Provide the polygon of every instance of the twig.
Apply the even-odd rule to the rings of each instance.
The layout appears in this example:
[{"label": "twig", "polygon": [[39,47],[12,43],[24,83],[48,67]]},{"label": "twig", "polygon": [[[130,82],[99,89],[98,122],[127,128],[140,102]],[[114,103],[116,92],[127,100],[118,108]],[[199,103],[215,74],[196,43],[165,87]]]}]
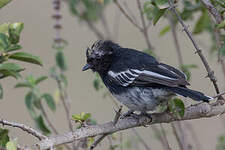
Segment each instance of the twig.
[{"label": "twig", "polygon": [[162,133],[163,136],[168,150],[171,150],[171,148],[170,148],[168,140],[165,132],[164,128],[160,122],[160,126]]},{"label": "twig", "polygon": [[136,0],[138,8],[139,11],[142,24],[142,27],[141,32],[142,32],[144,36],[149,50],[153,50],[153,48],[150,42],[150,40],[148,34],[148,29],[146,25],[145,19],[143,15],[141,4],[140,0]]},{"label": "twig", "polygon": [[221,93],[216,95],[212,97],[214,99],[221,96],[225,94],[225,91],[221,92]]},{"label": "twig", "polygon": [[104,37],[100,31],[95,27],[91,21],[87,20],[86,22],[89,28],[94,32],[98,39],[104,39]]},{"label": "twig", "polygon": [[[111,133],[106,133],[108,134],[104,134],[99,137],[90,147],[90,150],[93,150],[104,138],[110,134]],[[120,116],[121,116],[122,107],[121,105],[118,111],[116,111],[116,114],[113,121],[113,123],[115,126],[118,121]]]},{"label": "twig", "polygon": [[168,150],[168,149],[163,136],[162,137],[160,130],[155,126],[157,125],[152,125],[151,127],[155,133],[159,136],[159,141],[161,142],[161,146],[162,145],[164,150]]},{"label": "twig", "polygon": [[178,143],[179,147],[180,150],[184,150],[182,142],[178,134],[174,123],[171,123],[171,126],[176,139]]},{"label": "twig", "polygon": [[[208,74],[208,76],[212,82],[216,91],[217,94],[221,93],[220,92],[218,87],[216,77],[215,79],[214,73],[211,69],[206,59],[202,53],[202,52],[193,38],[190,32],[187,27],[184,23],[181,18],[178,14],[172,1],[173,0],[168,0],[170,7],[171,10],[175,15],[178,19],[178,20],[182,26],[183,28],[183,29],[191,41],[194,46],[196,50],[196,52],[199,56],[201,59],[201,60],[203,63]],[[222,99],[224,98],[220,97],[218,98]]]},{"label": "twig", "polygon": [[40,103],[40,108],[43,115],[48,124],[52,130],[55,134],[58,134],[58,132],[51,122],[43,106],[41,100]]},{"label": "twig", "polygon": [[114,0],[114,2],[119,9],[130,22],[136,27],[140,30],[141,30],[141,27],[132,19],[122,7],[118,2],[117,0]]},{"label": "twig", "polygon": [[170,16],[169,15],[169,19],[171,27],[173,37],[174,41],[174,46],[175,44],[177,54],[178,56],[177,57],[179,62],[179,66],[182,67],[184,65],[183,58],[182,56],[180,47],[177,36],[176,27],[174,20],[171,19],[174,19]]},{"label": "twig", "polygon": [[[70,110],[70,100],[68,98],[67,91],[64,89],[63,89],[61,81],[57,76],[53,76],[54,79],[55,77],[56,82],[57,82],[60,93],[60,97],[62,101],[66,114],[67,121],[69,126],[70,131],[73,132],[73,127],[72,122],[70,118],[71,115]],[[77,148],[74,142],[72,145],[73,146],[73,150],[77,150]]]},{"label": "twig", "polygon": [[214,18],[217,24],[221,23],[223,21],[223,17],[220,13],[212,4],[209,0],[200,0],[203,4],[208,10],[212,15]]},{"label": "twig", "polygon": [[194,130],[191,124],[185,121],[184,124],[189,130],[190,131],[194,142],[196,146],[196,149],[198,150],[202,150],[203,149],[201,145],[201,143],[200,143],[195,131]]},{"label": "twig", "polygon": [[107,34],[107,38],[108,40],[112,40],[111,37],[112,39],[111,33],[109,29],[109,27],[106,19],[104,13],[101,13],[100,16],[101,19],[100,19],[104,29],[105,29],[105,31]]},{"label": "twig", "polygon": [[2,119],[0,119],[0,124],[4,125],[3,126],[5,125],[18,128],[34,136],[40,140],[41,140],[48,138],[41,133],[34,129],[30,127],[20,123],[12,122]]},{"label": "twig", "polygon": [[117,41],[118,37],[119,33],[118,35],[119,31],[120,19],[121,21],[120,17],[121,19],[121,12],[120,11],[116,11],[115,18],[114,16],[113,30],[114,35],[113,36],[113,40],[116,41]]},{"label": "twig", "polygon": [[[54,126],[51,122],[42,104],[40,100],[40,108],[43,115],[48,124],[52,130],[55,134],[58,134],[58,132]],[[71,150],[71,149],[68,145],[64,144],[64,145],[67,150]]]},{"label": "twig", "polygon": [[146,150],[151,150],[151,149],[141,136],[139,134],[135,128],[131,129],[133,130],[133,132],[137,137],[141,143],[142,143]]}]

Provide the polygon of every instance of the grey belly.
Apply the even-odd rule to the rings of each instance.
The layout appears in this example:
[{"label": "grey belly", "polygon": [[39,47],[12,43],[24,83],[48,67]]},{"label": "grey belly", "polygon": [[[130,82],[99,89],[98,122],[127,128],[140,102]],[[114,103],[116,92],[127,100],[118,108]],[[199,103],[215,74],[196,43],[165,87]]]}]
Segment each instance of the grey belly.
[{"label": "grey belly", "polygon": [[149,88],[143,87],[130,87],[130,88],[125,91],[125,92],[118,94],[113,94],[117,99],[131,110],[137,111],[141,111],[143,112],[147,111],[151,111],[155,109],[160,103],[167,101],[172,97],[175,95],[175,94],[171,92],[164,89],[158,89],[147,87]]}]

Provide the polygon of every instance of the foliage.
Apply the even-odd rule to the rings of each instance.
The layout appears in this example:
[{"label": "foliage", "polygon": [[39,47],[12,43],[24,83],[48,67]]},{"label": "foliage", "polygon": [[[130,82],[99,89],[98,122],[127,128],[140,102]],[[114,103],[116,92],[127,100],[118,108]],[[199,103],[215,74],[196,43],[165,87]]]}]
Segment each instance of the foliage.
[{"label": "foliage", "polygon": [[171,113],[175,116],[179,117],[183,117],[184,115],[185,110],[185,106],[182,100],[178,98],[173,98],[175,99],[171,99],[169,102],[169,109]]},{"label": "foliage", "polygon": [[81,0],[83,1],[77,0],[69,0],[68,2],[69,8],[71,13],[77,17],[82,21],[90,21],[94,22],[98,20],[101,16],[105,7],[110,1],[110,0],[97,1],[93,0]]},{"label": "foliage", "polygon": [[221,135],[218,139],[217,141],[216,150],[224,150],[225,148],[225,136],[223,135]]},{"label": "foliage", "polygon": [[6,129],[0,128],[0,147],[5,147],[6,145],[9,140],[9,136],[8,135],[9,131]]},{"label": "foliage", "polygon": [[37,127],[44,133],[49,135],[50,131],[45,123],[45,122],[42,115],[39,114],[45,113],[43,111],[42,101],[45,101],[48,107],[55,113],[56,107],[55,101],[52,95],[48,93],[40,93],[38,87],[40,83],[47,79],[47,76],[42,76],[36,79],[31,75],[30,75],[26,77],[24,82],[20,82],[15,85],[15,88],[25,88],[29,89],[25,97],[25,103],[28,110],[31,116],[35,122]]},{"label": "foliage", "polygon": [[[20,38],[20,34],[22,31],[24,27],[23,23],[17,22],[19,23],[5,23],[0,25],[0,79],[10,76],[16,78],[16,79],[22,76],[19,73],[25,69],[19,65],[15,63],[7,62],[12,59],[40,65],[42,65],[42,63],[40,59],[36,56],[34,56],[31,54],[23,52],[14,52],[23,48],[21,47],[23,46],[19,45]],[[0,88],[0,98],[2,98],[3,94],[3,89],[1,85]]]}]

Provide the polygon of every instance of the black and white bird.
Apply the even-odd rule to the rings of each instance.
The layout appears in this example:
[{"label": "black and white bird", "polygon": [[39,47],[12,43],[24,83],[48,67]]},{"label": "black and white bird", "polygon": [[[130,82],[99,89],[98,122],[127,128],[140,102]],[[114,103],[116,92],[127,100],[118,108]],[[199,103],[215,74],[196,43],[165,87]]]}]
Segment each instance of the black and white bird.
[{"label": "black and white bird", "polygon": [[194,100],[207,102],[213,98],[204,95],[203,93],[189,89],[185,86],[189,85],[189,84],[184,73],[178,70],[173,67],[163,63],[158,62],[154,57],[139,51],[132,49],[127,48],[123,48],[117,44],[116,44],[111,41],[107,41],[99,40],[93,44],[91,48],[87,48],[86,54],[87,60],[87,64],[83,67],[83,71],[90,69],[95,72],[95,71],[99,74],[103,81],[105,85],[114,96],[122,103],[130,109],[129,113],[136,111],[143,113],[154,110],[160,103],[167,101],[177,94],[186,97],[188,97]]}]

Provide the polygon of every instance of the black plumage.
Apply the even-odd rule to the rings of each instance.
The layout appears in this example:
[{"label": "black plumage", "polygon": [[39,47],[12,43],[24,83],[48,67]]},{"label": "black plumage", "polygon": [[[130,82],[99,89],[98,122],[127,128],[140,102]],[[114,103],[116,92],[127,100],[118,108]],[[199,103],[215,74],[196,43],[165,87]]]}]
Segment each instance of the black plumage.
[{"label": "black plumage", "polygon": [[91,69],[94,71],[98,72],[106,86],[115,97],[132,111],[138,111],[145,112],[150,110],[154,110],[161,102],[168,100],[176,94],[181,95],[185,97],[189,97],[194,100],[199,101],[203,101],[207,102],[212,98],[204,95],[203,93],[189,89],[186,86],[190,84],[187,82],[186,77],[184,73],[171,66],[159,62],[153,57],[149,55],[139,51],[127,48],[123,48],[116,44],[110,41],[103,41],[101,40],[94,43],[91,48],[87,48],[87,64],[83,68],[83,70]]}]

